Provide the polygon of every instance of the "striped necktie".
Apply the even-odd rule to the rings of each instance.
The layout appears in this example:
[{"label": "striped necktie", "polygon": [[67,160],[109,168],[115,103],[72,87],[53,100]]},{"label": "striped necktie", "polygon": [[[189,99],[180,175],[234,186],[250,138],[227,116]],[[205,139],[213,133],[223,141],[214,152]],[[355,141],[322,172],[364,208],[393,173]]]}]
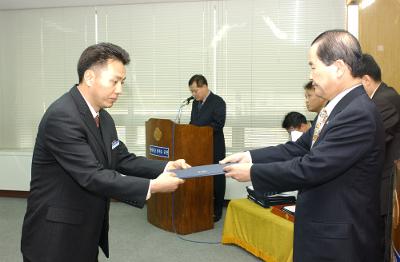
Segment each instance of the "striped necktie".
[{"label": "striped necktie", "polygon": [[313,146],[315,142],[318,138],[320,133],[328,118],[327,110],[324,107],[319,114],[318,118],[314,131],[312,139],[312,146]]},{"label": "striped necktie", "polygon": [[100,125],[99,121],[100,123],[99,119],[99,115],[95,115],[97,116],[94,118],[96,125],[97,128],[99,128],[99,123]]}]

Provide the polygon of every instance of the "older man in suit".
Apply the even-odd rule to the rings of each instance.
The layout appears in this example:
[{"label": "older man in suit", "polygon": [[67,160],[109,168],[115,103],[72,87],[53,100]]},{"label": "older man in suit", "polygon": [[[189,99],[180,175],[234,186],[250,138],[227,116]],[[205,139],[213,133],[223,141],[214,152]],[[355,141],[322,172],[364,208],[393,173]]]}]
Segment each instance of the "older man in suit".
[{"label": "older man in suit", "polygon": [[384,153],[384,133],[382,121],[376,107],[367,95],[361,83],[360,72],[361,48],[356,38],[345,30],[331,30],[320,34],[313,42],[309,51],[310,77],[316,85],[315,91],[317,95],[329,100],[328,104],[322,109],[314,126],[296,141],[272,147],[263,148],[235,154],[226,158],[223,162],[237,162],[239,163],[225,167],[226,175],[241,181],[252,181],[255,190],[261,192],[299,190],[296,206],[294,237],[294,261],[315,262],[328,261],[347,262],[370,262],[383,261],[380,246],[381,233],[379,207],[380,172],[382,172]]},{"label": "older man in suit", "polygon": [[381,200],[381,212],[385,234],[384,245],[385,261],[390,261],[391,239],[392,221],[394,168],[394,161],[400,158],[400,97],[394,88],[387,86],[381,79],[381,69],[372,56],[368,54],[364,54],[362,58],[362,63],[363,67],[362,72],[363,75],[362,80],[363,85],[368,95],[375,103],[383,119],[385,131],[385,139],[386,147],[384,167],[381,180],[381,192],[380,196]]},{"label": "older man in suit", "polygon": [[24,261],[56,262],[92,262],[97,261],[99,245],[108,258],[109,205],[111,197],[141,208],[152,193],[174,191],[183,181],[170,173],[163,173],[164,170],[188,167],[183,159],[168,163],[151,160],[129,153],[123,142],[119,140],[113,119],[105,109],[112,106],[121,92],[126,74],[125,66],[130,60],[127,52],[118,46],[108,43],[101,43],[88,47],[82,54],[78,63],[79,84],[74,86],[50,106],[40,122],[32,161],[30,193],[23,225],[21,247]]}]

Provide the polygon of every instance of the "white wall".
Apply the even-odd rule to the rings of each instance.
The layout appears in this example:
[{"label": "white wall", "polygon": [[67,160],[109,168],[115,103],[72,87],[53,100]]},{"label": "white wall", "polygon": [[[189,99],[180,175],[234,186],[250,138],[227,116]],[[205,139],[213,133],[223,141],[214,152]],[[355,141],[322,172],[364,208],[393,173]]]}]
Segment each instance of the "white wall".
[{"label": "white wall", "polygon": [[0,151],[0,164],[2,172],[0,176],[0,190],[8,190],[25,191],[29,191],[30,175],[31,164],[32,156],[32,152],[16,151]]},{"label": "white wall", "polygon": [[242,183],[230,178],[227,178],[226,183],[226,188],[225,199],[231,199],[246,198],[247,196],[246,186],[252,185],[251,184],[251,182]]}]

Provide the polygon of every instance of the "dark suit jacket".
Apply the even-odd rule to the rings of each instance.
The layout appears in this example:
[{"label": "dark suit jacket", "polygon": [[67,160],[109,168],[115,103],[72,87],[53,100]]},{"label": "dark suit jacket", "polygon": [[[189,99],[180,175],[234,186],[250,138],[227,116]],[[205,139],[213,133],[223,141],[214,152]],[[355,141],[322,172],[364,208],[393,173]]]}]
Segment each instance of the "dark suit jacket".
[{"label": "dark suit jacket", "polygon": [[155,178],[162,172],[165,166],[164,162],[148,160],[129,153],[126,147],[118,138],[113,119],[105,110],[100,110],[100,129],[97,128],[90,110],[76,86],[71,89],[48,108],[40,123],[33,154],[31,174],[31,188],[23,225],[21,247],[23,255],[31,261],[52,262],[56,261],[75,262],[84,262],[97,261],[98,245],[108,258],[108,215],[110,196],[137,207],[143,207],[149,186],[149,178]]},{"label": "dark suit jacket", "polygon": [[304,134],[295,142],[291,142],[281,145],[250,151],[254,164],[251,169],[251,179],[255,190],[259,192],[300,190],[296,205],[294,243],[294,261],[315,262],[328,261],[347,262],[374,262],[381,261],[380,236],[379,193],[380,175],[382,168],[384,153],[384,134],[382,121],[376,108],[365,92],[361,85],[342,98],[332,111],[314,146],[310,149],[314,127]]},{"label": "dark suit jacket", "polygon": [[385,133],[386,151],[385,156],[384,169],[382,174],[381,195],[381,214],[384,215],[388,214],[388,209],[392,207],[389,204],[391,200],[390,194],[392,194],[393,178],[391,176],[394,172],[394,160],[400,159],[400,97],[396,90],[382,82],[375,93],[372,99],[375,103],[382,117],[384,125]]},{"label": "dark suit jacket", "polygon": [[199,112],[198,107],[199,101],[195,100],[192,105],[191,117],[190,124],[201,126],[210,126],[213,128],[214,164],[226,157],[225,156],[226,150],[224,137],[223,128],[225,124],[226,116],[226,104],[222,98],[211,92]]}]

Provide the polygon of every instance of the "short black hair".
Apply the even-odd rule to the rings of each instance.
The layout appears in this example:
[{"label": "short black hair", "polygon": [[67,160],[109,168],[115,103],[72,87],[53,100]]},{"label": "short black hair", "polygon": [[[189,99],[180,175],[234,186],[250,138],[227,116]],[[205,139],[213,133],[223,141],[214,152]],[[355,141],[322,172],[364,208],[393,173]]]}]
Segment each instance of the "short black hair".
[{"label": "short black hair", "polygon": [[307,124],[307,122],[306,117],[302,114],[298,112],[289,112],[284,118],[284,119],[282,123],[282,128],[287,129],[291,128],[292,127],[297,128],[301,126],[301,124]]},{"label": "short black hair", "polygon": [[129,64],[130,58],[128,52],[122,48],[114,44],[110,43],[101,43],[93,45],[86,48],[81,55],[77,65],[77,69],[79,81],[80,84],[82,82],[85,71],[94,66],[99,65],[105,65],[108,61],[110,59],[119,61],[125,65]]},{"label": "short black hair", "polygon": [[381,70],[379,66],[375,60],[372,55],[368,54],[363,54],[362,59],[362,69],[361,71],[363,75],[367,75],[371,77],[375,82],[381,82]]},{"label": "short black hair", "polygon": [[354,77],[362,77],[361,70],[361,62],[362,52],[361,47],[358,41],[352,34],[345,30],[339,29],[334,30],[329,30],[322,33],[313,41],[311,45],[318,43],[317,56],[325,65],[329,66],[337,60],[341,60],[350,67],[351,71],[351,75]]},{"label": "short black hair", "polygon": [[203,75],[199,74],[196,74],[192,76],[189,81],[188,84],[190,87],[194,82],[196,83],[198,87],[202,87],[200,86],[206,85],[208,86],[207,80]]},{"label": "short black hair", "polygon": [[308,82],[304,85],[304,89],[306,90],[310,90],[314,89],[313,82],[314,81],[310,81]]}]

